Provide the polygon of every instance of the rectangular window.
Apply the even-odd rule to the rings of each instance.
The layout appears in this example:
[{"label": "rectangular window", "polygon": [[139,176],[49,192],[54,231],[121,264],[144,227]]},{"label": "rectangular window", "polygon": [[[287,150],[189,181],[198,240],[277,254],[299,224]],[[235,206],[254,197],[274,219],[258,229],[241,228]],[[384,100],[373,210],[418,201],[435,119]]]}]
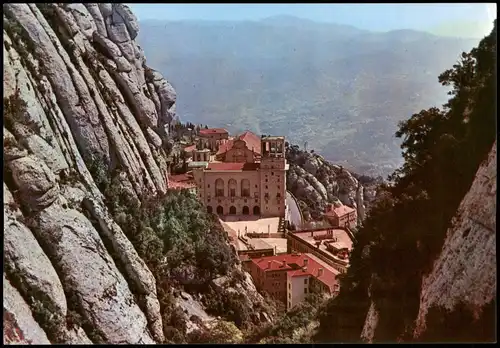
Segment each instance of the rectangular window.
[{"label": "rectangular window", "polygon": [[308,293],[308,289],[306,287],[304,290],[305,295],[306,294]]},{"label": "rectangular window", "polygon": [[288,286],[289,289],[291,289],[291,283],[289,283]]},{"label": "rectangular window", "polygon": [[308,284],[308,280],[306,277],[304,280],[304,284],[308,285],[306,284]]},{"label": "rectangular window", "polygon": [[230,195],[231,197],[235,197],[236,195],[236,189],[230,189]]}]

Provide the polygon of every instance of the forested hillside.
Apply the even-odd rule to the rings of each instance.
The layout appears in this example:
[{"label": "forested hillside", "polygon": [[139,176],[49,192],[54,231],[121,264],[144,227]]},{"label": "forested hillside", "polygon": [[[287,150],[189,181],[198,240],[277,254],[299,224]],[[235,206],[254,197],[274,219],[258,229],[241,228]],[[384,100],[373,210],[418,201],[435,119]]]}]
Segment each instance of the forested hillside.
[{"label": "forested hillside", "polygon": [[[452,88],[449,101],[442,109],[432,107],[421,111],[399,125],[397,136],[403,140],[402,147],[405,164],[391,176],[391,183],[384,187],[358,234],[351,258],[351,265],[342,282],[340,295],[328,303],[320,317],[319,341],[359,341],[370,303],[374,304],[378,317],[373,337],[374,342],[413,340],[414,322],[419,311],[422,277],[430,272],[434,261],[441,251],[448,229],[461,201],[469,189],[480,164],[485,161],[494,143],[496,136],[496,20],[493,31],[468,53],[463,53],[459,62],[438,77],[441,84]],[[485,341],[494,339],[494,303],[489,303],[479,320],[474,319],[473,313],[481,313],[481,309],[460,305],[453,311],[437,308],[429,313],[427,319],[430,330],[419,340],[440,341]],[[480,252],[471,244],[469,253]],[[466,263],[465,259],[458,259],[451,262]],[[495,197],[483,197],[490,200]]]}]

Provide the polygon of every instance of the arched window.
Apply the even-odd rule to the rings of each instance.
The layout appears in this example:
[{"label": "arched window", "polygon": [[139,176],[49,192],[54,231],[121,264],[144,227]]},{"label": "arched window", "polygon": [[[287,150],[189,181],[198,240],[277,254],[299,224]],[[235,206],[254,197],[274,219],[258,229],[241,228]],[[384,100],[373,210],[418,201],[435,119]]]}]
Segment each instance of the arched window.
[{"label": "arched window", "polygon": [[249,208],[248,206],[244,206],[242,209],[242,214],[245,215],[249,215],[250,211],[249,213]]},{"label": "arched window", "polygon": [[244,197],[250,197],[250,183],[248,179],[242,179],[241,184],[241,196]]},{"label": "arched window", "polygon": [[260,215],[260,207],[258,206],[254,206],[253,210],[253,214],[256,215]]},{"label": "arched window", "polygon": [[223,207],[221,206],[217,206],[217,207],[216,211],[218,215],[223,215]]},{"label": "arched window", "polygon": [[231,197],[235,197],[236,195],[237,184],[236,180],[232,179],[230,179],[228,183],[229,195]]},{"label": "arched window", "polygon": [[229,214],[234,215],[236,214],[236,207],[232,206],[231,205],[229,212]]},{"label": "arched window", "polygon": [[224,195],[224,181],[220,178],[215,181],[215,196],[218,197],[223,197]]}]

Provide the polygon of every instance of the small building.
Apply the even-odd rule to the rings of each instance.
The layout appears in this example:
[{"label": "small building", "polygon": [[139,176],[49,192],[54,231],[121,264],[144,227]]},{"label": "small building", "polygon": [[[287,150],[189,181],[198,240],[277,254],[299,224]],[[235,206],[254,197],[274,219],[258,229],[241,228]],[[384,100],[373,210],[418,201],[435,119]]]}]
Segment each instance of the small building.
[{"label": "small building", "polygon": [[185,147],[183,150],[185,154],[186,158],[192,158],[193,156],[193,151],[195,151],[197,147],[196,145],[192,145]]},{"label": "small building", "polygon": [[329,296],[333,296],[339,293],[339,283],[337,279],[339,272],[318,258],[311,254],[295,254],[289,254],[266,257],[252,259],[246,262],[246,266],[254,281],[258,290],[267,292],[273,298],[284,303],[288,311],[298,303],[302,302],[309,293],[314,290]]},{"label": "small building", "polygon": [[188,163],[188,169],[197,169],[204,168],[208,167],[209,162],[207,161],[193,161]]},{"label": "small building", "polygon": [[351,236],[347,230],[338,228],[336,229],[316,229],[304,231],[291,231],[287,234],[288,252],[291,253],[296,252],[307,253],[311,253],[337,270],[341,273],[345,273],[349,265],[349,254],[352,249],[352,241]]},{"label": "small building", "polygon": [[229,134],[227,130],[223,128],[209,128],[207,129],[200,129],[199,133],[199,137],[201,138],[203,145],[206,145],[210,150],[215,151],[217,150],[219,145],[223,140],[227,140],[229,138]]},{"label": "small building", "polygon": [[168,178],[169,181],[168,184],[169,189],[173,189],[178,190],[185,189],[189,190],[192,194],[196,194],[196,185],[192,173],[188,172],[189,173],[174,175],[169,175]]},{"label": "small building", "polygon": [[324,216],[333,227],[338,228],[355,228],[357,225],[357,214],[356,209],[350,207],[345,205],[337,204],[329,204],[325,209]]},{"label": "small building", "polygon": [[192,157],[193,161],[202,162],[209,162],[210,160],[210,150],[205,148],[205,149],[198,150],[196,149],[192,151]]}]

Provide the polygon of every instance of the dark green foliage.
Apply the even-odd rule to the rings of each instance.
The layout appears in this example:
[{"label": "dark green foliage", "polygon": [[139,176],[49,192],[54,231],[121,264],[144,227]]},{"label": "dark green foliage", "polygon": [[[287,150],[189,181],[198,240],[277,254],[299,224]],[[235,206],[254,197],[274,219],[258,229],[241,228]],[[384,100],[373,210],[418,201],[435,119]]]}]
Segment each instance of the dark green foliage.
[{"label": "dark green foliage", "polygon": [[[138,200],[126,190],[120,180],[119,170],[110,173],[103,157],[96,155],[88,163],[88,168],[100,190],[104,194],[108,208],[141,257],[153,273],[157,281],[157,288],[163,320],[165,337],[169,343],[185,343],[186,326],[182,311],[177,307],[172,292],[173,288],[183,287],[195,291],[207,290],[211,279],[228,274],[236,260],[234,255],[228,244],[225,232],[215,216],[207,213],[198,199],[186,190],[173,190],[164,195],[142,197]],[[240,302],[229,297],[225,299],[229,302],[222,308],[214,308],[214,314],[234,318],[243,322],[248,321],[244,310],[240,310]]]},{"label": "dark green foliage", "polygon": [[6,264],[5,269],[11,283],[20,293],[30,307],[34,318],[44,330],[52,343],[64,343],[66,339],[63,330],[64,318],[57,314],[57,311],[50,299],[42,292],[36,290],[29,286],[24,279],[25,275],[22,275],[19,270],[13,268]]},{"label": "dark green foliage", "polygon": [[269,324],[263,327],[258,327],[248,333],[245,339],[246,343],[266,343],[270,344],[293,343],[312,343],[311,332],[307,332],[296,339],[292,339],[294,332],[301,329],[305,329],[309,325],[316,319],[318,312],[318,308],[323,301],[319,294],[311,292],[304,301],[295,306],[289,312],[283,312],[281,316],[276,319],[273,324]]},{"label": "dark green foliage", "polygon": [[206,296],[206,301],[207,313],[216,315],[218,313],[225,313],[224,317],[228,320],[234,322],[238,328],[243,328],[250,324],[251,321],[249,309],[245,304],[245,299],[243,294],[230,293],[228,294],[214,294],[211,296]]},{"label": "dark green foliage", "polygon": [[[341,284],[341,293],[323,309],[318,339],[325,341],[358,341],[369,305],[368,288],[380,316],[375,335],[375,341],[394,341],[413,331],[413,321],[418,313],[420,288],[422,276],[431,270],[432,264],[442,247],[447,230],[461,200],[469,189],[479,165],[486,157],[496,137],[495,82],[496,26],[491,34],[469,53],[463,53],[459,62],[439,76],[439,80],[443,85],[452,87],[451,98],[442,111],[436,108],[423,110],[400,124],[397,136],[403,139],[402,147],[405,164],[389,178],[392,186],[382,186],[380,198],[374,205],[359,231],[351,258],[351,265]],[[431,314],[433,325],[445,326],[449,322],[458,328],[463,324],[454,322],[454,317],[434,310]],[[444,339],[452,333],[438,329],[430,334],[434,340]]]},{"label": "dark green foliage", "polygon": [[27,129],[36,134],[40,134],[40,125],[35,122],[31,120],[27,114],[27,105],[25,101],[20,97],[20,89],[16,87],[16,90],[14,94],[8,97],[4,97],[3,102],[3,119],[8,130],[14,130],[16,124],[21,124],[27,127]]}]

